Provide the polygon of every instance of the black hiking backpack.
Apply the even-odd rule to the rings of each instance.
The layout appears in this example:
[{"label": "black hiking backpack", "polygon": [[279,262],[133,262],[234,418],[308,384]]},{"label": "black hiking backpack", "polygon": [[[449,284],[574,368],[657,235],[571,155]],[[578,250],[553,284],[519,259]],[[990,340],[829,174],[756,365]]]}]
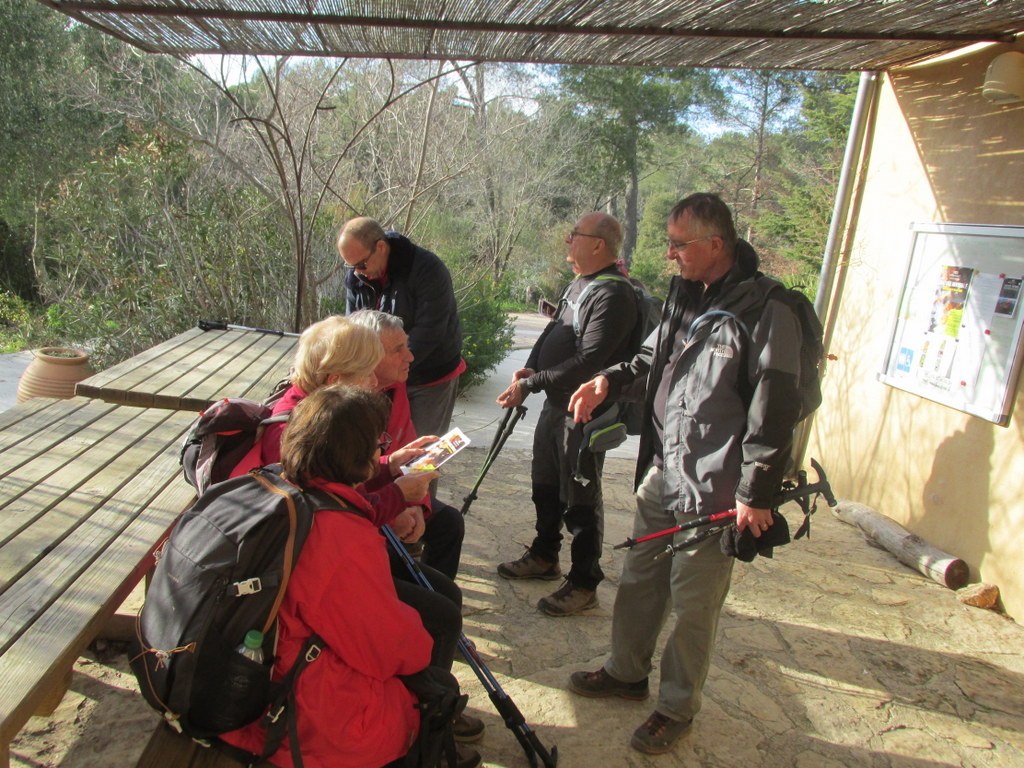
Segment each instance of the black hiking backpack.
[{"label": "black hiking backpack", "polygon": [[258,467],[260,463],[258,454],[260,439],[266,426],[273,423],[287,422],[290,412],[272,415],[273,407],[289,387],[291,382],[281,381],[267,399],[261,402],[240,398],[224,398],[207,407],[193,423],[183,442],[179,459],[185,479],[202,495],[211,485],[227,479],[237,466],[246,471]]},{"label": "black hiking backpack", "polygon": [[824,331],[813,305],[803,292],[795,288],[788,288],[778,281],[763,275],[759,275],[757,281],[764,291],[767,300],[778,300],[787,306],[797,318],[801,328],[800,371],[798,386],[801,405],[800,420],[805,419],[819,407],[822,401],[821,386],[822,369],[824,361]]},{"label": "black hiking backpack", "polygon": [[[157,554],[157,563],[136,628],[131,664],[145,700],[163,715],[168,724],[197,740],[208,740],[264,717],[267,733],[263,759],[277,750],[286,729],[294,728],[293,688],[298,674],[319,655],[323,641],[315,634],[308,640],[288,674],[281,681],[271,681],[276,643],[276,619],[292,572],[318,510],[328,508],[356,513],[332,496],[315,491],[306,492],[282,478],[277,464],[216,485],[185,512]],[[262,631],[264,664],[248,659],[237,651],[248,630]],[[297,737],[290,737],[293,762],[299,766]]]},{"label": "black hiking backpack", "polygon": [[[582,290],[574,302],[566,302],[573,311],[573,329],[578,344],[582,335],[578,315],[578,308],[582,306],[584,298],[600,283],[620,282],[629,284],[633,290],[637,300],[638,318],[631,337],[630,348],[631,355],[637,354],[648,337],[660,324],[663,302],[652,295],[637,283],[624,276],[612,274],[604,274],[596,277]],[[643,401],[638,401],[620,402],[618,422],[625,425],[626,435],[639,435],[643,424]]]},{"label": "black hiking backpack", "polygon": [[[759,273],[756,278],[756,282],[762,293],[765,303],[773,300],[781,302],[791,310],[799,323],[801,331],[801,344],[799,352],[800,372],[797,386],[800,409],[799,421],[804,420],[819,407],[822,401],[821,386],[822,369],[824,358],[823,328],[811,301],[798,288],[788,288],[777,280]],[[691,337],[700,326],[716,317],[726,316],[737,323],[747,341],[751,340],[751,331],[747,324],[755,322],[757,318],[748,318],[746,323],[728,310],[711,310],[695,318],[688,329],[687,338]],[[741,387],[741,394],[748,407],[753,396],[752,383],[746,382]]]}]

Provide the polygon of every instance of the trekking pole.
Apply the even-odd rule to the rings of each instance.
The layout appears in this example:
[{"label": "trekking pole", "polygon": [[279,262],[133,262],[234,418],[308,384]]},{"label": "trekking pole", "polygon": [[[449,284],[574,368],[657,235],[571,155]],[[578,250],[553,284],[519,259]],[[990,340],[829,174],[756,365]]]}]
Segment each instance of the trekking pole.
[{"label": "trekking pole", "polygon": [[613,547],[613,549],[629,549],[641,543],[679,532],[726,520],[733,520],[737,513],[735,509],[725,511],[702,516],[688,522],[634,539],[630,538],[623,542]]},{"label": "trekking pole", "polygon": [[[553,746],[549,752],[540,741],[536,734],[526,722],[521,712],[496,679],[477,652],[474,644],[461,632],[457,643],[459,650],[482,684],[495,708],[522,747],[532,768],[538,768],[538,757],[545,768],[555,768],[558,759],[557,747]],[[411,556],[390,526],[384,524],[381,529],[394,552],[401,558],[417,583],[421,586],[432,591],[436,591],[418,564]]]},{"label": "trekking pole", "polygon": [[[812,484],[807,483],[807,473],[801,470],[798,474],[798,480],[796,484],[785,483],[773,499],[772,509],[776,509],[789,501],[798,500],[804,513],[804,521],[795,535],[794,540],[809,534],[810,516],[814,513],[816,506],[809,498],[819,494],[823,495],[829,507],[835,507],[837,503],[824,471],[820,464],[812,457],[811,464],[818,476],[818,481]],[[699,517],[691,521],[634,539],[630,538],[620,544],[614,546],[613,549],[631,548],[641,543],[682,531],[734,518],[737,513],[732,509]]]},{"label": "trekking pole", "polygon": [[666,549],[654,556],[653,559],[657,560],[664,556],[674,556],[675,553],[695,545],[707,539],[724,532],[733,526],[731,523],[727,525],[718,525],[708,528],[689,538],[682,542],[675,544],[669,544]]},{"label": "trekking pole", "polygon": [[477,492],[483,480],[502,448],[517,424],[525,415],[528,409],[524,406],[520,405],[507,409],[495,435],[475,484],[470,492],[464,499],[461,511],[462,515],[466,515],[471,504],[477,497]]},{"label": "trekking pole", "polygon": [[301,334],[291,332],[230,324],[223,321],[203,320],[198,320],[198,326],[202,331],[217,330],[228,330],[257,332],[285,337],[297,337]]}]

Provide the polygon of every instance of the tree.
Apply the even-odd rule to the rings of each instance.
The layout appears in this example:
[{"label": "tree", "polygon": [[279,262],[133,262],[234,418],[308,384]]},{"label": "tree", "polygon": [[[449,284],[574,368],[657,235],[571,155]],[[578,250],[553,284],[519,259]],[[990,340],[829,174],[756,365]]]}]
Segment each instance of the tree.
[{"label": "tree", "polygon": [[813,291],[823,255],[856,93],[857,75],[848,73],[814,73],[805,79],[801,87],[802,97],[798,125],[784,135],[781,167],[786,170],[780,175],[776,210],[761,217],[760,226],[763,234],[776,243],[780,255],[794,265],[802,276],[795,278]]},{"label": "tree", "polygon": [[578,153],[580,182],[592,188],[592,208],[598,208],[621,191],[626,201],[621,218],[624,227],[623,258],[629,265],[636,244],[639,215],[639,190],[642,167],[652,151],[654,137],[686,133],[686,116],[704,85],[704,76],[693,70],[648,70],[625,68],[569,66],[558,69],[562,93],[576,104],[576,114],[585,131],[585,140]]},{"label": "tree", "polygon": [[[737,151],[737,160],[742,159],[742,167],[732,174],[735,192],[731,200],[734,210],[746,215],[747,223],[745,237],[750,240],[762,199],[765,195],[769,164],[779,156],[769,145],[770,138],[795,121],[800,95],[801,73],[766,70],[730,70],[715,74],[724,98],[711,101],[711,113],[723,125],[732,127],[748,140],[744,151]],[[742,150],[741,146],[734,146],[734,150]]]}]

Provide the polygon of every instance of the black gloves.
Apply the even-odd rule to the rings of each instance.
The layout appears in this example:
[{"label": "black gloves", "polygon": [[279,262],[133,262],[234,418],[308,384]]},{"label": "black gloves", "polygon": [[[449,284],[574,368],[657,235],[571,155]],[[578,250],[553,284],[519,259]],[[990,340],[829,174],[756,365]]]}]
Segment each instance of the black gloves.
[{"label": "black gloves", "polygon": [[741,533],[733,526],[726,530],[720,540],[721,551],[726,555],[735,557],[743,562],[751,562],[757,554],[770,558],[773,556],[773,548],[790,543],[790,534],[788,524],[785,518],[776,511],[772,510],[772,525],[756,539],[748,527]]}]

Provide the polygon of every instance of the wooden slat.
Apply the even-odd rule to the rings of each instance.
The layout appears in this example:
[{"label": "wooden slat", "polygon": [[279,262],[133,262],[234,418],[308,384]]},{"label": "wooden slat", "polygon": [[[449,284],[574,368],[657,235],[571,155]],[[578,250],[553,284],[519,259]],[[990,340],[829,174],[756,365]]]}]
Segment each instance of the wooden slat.
[{"label": "wooden slat", "polygon": [[[8,477],[0,501],[0,595],[65,538],[84,525],[117,526],[116,520],[106,520],[105,515],[138,514],[152,494],[151,488],[137,482],[139,473],[145,472],[156,456],[168,458],[164,482],[179,475],[176,464],[179,443],[190,422],[188,414],[166,411],[141,410],[121,407],[114,410],[64,442],[58,449],[49,450],[23,466],[14,476]],[[4,645],[3,629],[0,625],[0,647]]]},{"label": "wooden slat", "polygon": [[[29,422],[51,422],[34,436],[17,440],[2,456],[32,447],[37,453],[8,473],[0,487],[0,660],[0,745],[6,745],[43,701],[58,688],[66,671],[152,565],[152,551],[194,494],[180,476],[177,445],[191,421],[191,414],[115,407],[103,403],[62,401],[43,408],[16,406]],[[68,414],[64,440],[55,440],[52,431],[60,432],[61,422],[52,417],[62,411]]]},{"label": "wooden slat", "polygon": [[212,402],[224,397],[248,397],[262,400],[277,382],[287,376],[298,339],[253,331],[203,331],[191,330],[160,346],[80,383],[76,390],[79,395],[132,406],[197,411],[203,410]]},{"label": "wooden slat", "polygon": [[[226,332],[214,331],[206,332],[190,330],[181,336],[188,336],[179,343],[180,336],[167,343],[167,347],[160,355],[152,355],[153,350],[129,359],[110,370],[117,374],[106,380],[90,377],[76,386],[76,394],[139,407],[154,407],[152,395],[185,376],[190,376],[192,370],[230,344],[232,340],[231,335]],[[183,382],[183,388],[187,389],[194,384],[194,379]]]},{"label": "wooden slat", "polygon": [[83,388],[97,391],[104,388],[123,389],[126,381],[132,383],[138,382],[133,373],[139,368],[154,364],[162,358],[174,358],[180,356],[182,347],[187,347],[195,344],[197,339],[207,339],[206,332],[194,327],[123,362],[99,372],[76,384],[76,394],[92,397],[96,395],[83,395],[77,388]]},{"label": "wooden slat", "polygon": [[59,442],[65,432],[53,430],[55,425],[60,425],[69,430],[67,434],[73,433],[72,424],[81,428],[115,406],[106,404],[101,410],[83,410],[93,402],[84,398],[73,398],[69,400],[31,400],[3,413],[5,423],[0,423],[0,455],[5,456],[0,471],[0,478],[7,476],[15,469],[15,450],[20,455],[35,455],[43,450],[42,442],[52,446]]},{"label": "wooden slat", "polygon": [[242,763],[236,761],[214,748],[200,746],[188,737],[161,723],[154,732],[143,753],[136,764],[136,768],[238,768]]}]

